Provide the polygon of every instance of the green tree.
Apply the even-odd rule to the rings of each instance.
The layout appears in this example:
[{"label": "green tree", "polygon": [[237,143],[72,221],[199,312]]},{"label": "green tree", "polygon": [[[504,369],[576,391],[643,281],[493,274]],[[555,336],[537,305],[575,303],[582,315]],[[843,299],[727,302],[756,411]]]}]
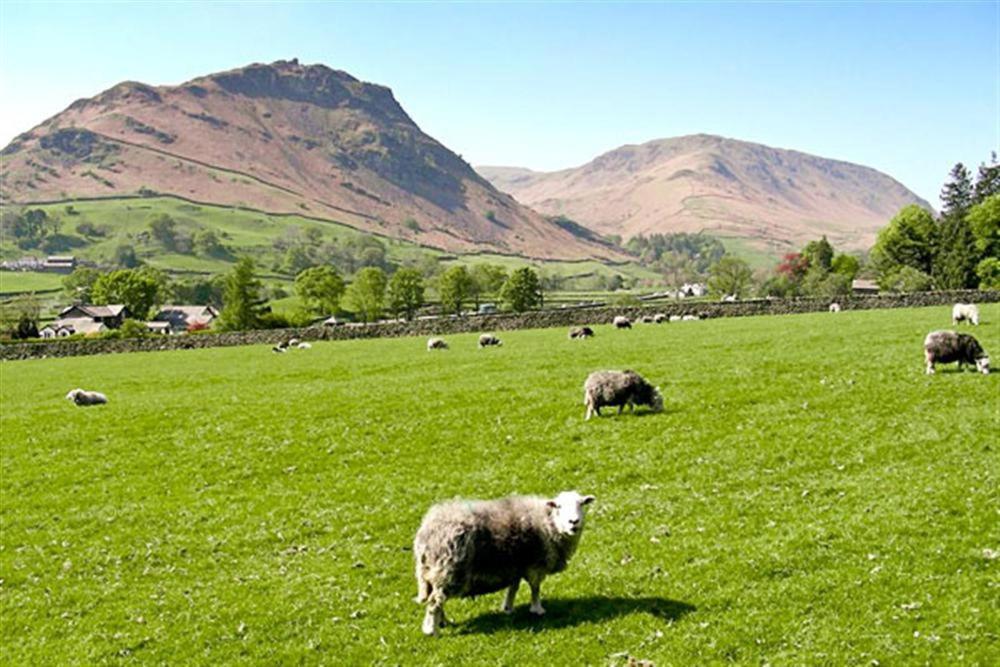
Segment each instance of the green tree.
[{"label": "green tree", "polygon": [[971,231],[974,237],[977,250],[985,257],[1000,257],[1000,194],[992,194],[969,210],[967,218]]},{"label": "green tree", "polygon": [[166,249],[172,251],[176,249],[177,236],[176,223],[171,216],[165,213],[160,213],[150,221],[149,226],[152,236]]},{"label": "green tree", "polygon": [[851,281],[856,277],[860,270],[861,266],[860,261],[855,256],[844,254],[839,254],[832,259],[830,270],[835,273],[847,276],[848,280]]},{"label": "green tree", "polygon": [[39,334],[38,325],[41,313],[41,305],[34,293],[25,293],[17,296],[10,301],[0,305],[0,319],[2,319],[2,331],[15,339],[37,338]]},{"label": "green tree", "polygon": [[419,308],[423,305],[425,288],[422,275],[417,269],[409,268],[401,268],[394,273],[388,284],[388,305],[391,312],[397,317],[404,313],[407,319],[412,319]]},{"label": "green tree", "polygon": [[143,320],[147,318],[154,306],[159,304],[167,282],[163,275],[153,269],[142,268],[140,269],[122,269],[100,275],[91,287],[91,296],[93,303],[100,305],[113,304],[124,304],[133,318]]},{"label": "green tree", "polygon": [[122,338],[140,338],[150,334],[145,322],[131,318],[126,318],[123,322],[120,328],[120,334]]},{"label": "green tree", "polygon": [[950,181],[943,186],[940,196],[943,204],[942,213],[942,218],[963,217],[973,202],[973,186],[968,169],[961,163],[957,163],[950,173]]},{"label": "green tree", "polygon": [[475,264],[469,272],[473,283],[473,297],[475,301],[475,305],[478,309],[480,298],[487,297],[497,300],[501,288],[507,279],[507,273],[505,269],[497,264]]},{"label": "green tree", "polygon": [[438,295],[444,312],[457,314],[461,312],[463,304],[471,299],[473,292],[473,280],[465,266],[458,265],[450,268],[441,275],[438,280]]},{"label": "green tree", "polygon": [[910,266],[902,265],[887,273],[881,274],[878,282],[880,287],[884,290],[895,292],[916,292],[929,290],[932,284],[931,276]]},{"label": "green tree", "polygon": [[752,284],[753,273],[748,264],[743,260],[728,256],[722,258],[709,269],[708,289],[715,296],[735,295],[738,299],[747,293]]},{"label": "green tree", "polygon": [[933,261],[931,274],[934,286],[938,289],[953,289],[974,288],[978,282],[976,275],[976,267],[981,255],[977,250],[974,235],[968,221],[964,215],[954,214],[941,220],[937,236],[937,245]]},{"label": "green tree", "polygon": [[509,309],[515,312],[522,312],[539,307],[542,303],[542,290],[540,281],[536,272],[531,267],[523,267],[515,270],[505,282],[500,291],[500,298]]},{"label": "green tree", "polygon": [[819,268],[824,271],[830,271],[834,254],[834,250],[824,234],[820,240],[812,241],[807,244],[803,249],[802,254],[808,261],[811,268]]},{"label": "green tree", "polygon": [[210,278],[198,278],[182,282],[174,282],[171,286],[172,299],[174,303],[184,304],[211,305],[218,309],[223,307],[223,295],[225,286],[226,276],[222,275],[217,275]]},{"label": "green tree", "polygon": [[977,275],[980,281],[979,285],[979,289],[1000,290],[1000,258],[996,257],[988,257],[980,262],[977,266]]},{"label": "green tree", "polygon": [[57,232],[60,224],[58,220],[50,217],[44,209],[27,209],[13,216],[10,227],[17,244],[21,249],[26,249],[40,246],[49,235]]},{"label": "green tree", "polygon": [[309,268],[299,273],[295,280],[295,288],[296,292],[310,311],[319,315],[332,315],[336,313],[345,290],[344,281],[332,266],[322,266]]},{"label": "green tree", "polygon": [[260,327],[265,301],[262,295],[262,284],[255,276],[255,264],[250,257],[244,256],[239,259],[230,273],[226,275],[223,293],[223,309],[220,314],[219,329],[226,331],[236,331],[254,329]]},{"label": "green tree", "polygon": [[977,204],[982,202],[994,195],[1000,194],[1000,164],[997,163],[997,155],[995,151],[991,155],[991,160],[990,164],[982,163],[979,168],[977,180],[974,188],[973,201]]},{"label": "green tree", "polygon": [[134,247],[128,244],[121,244],[114,250],[114,260],[116,265],[125,268],[137,268],[141,263],[135,251]]},{"label": "green tree", "polygon": [[937,236],[937,229],[931,213],[917,205],[913,204],[902,208],[888,225],[880,230],[871,253],[872,261],[881,276],[893,274],[903,267],[909,267],[918,272],[929,275],[931,271]]},{"label": "green tree", "polygon": [[353,280],[346,290],[346,301],[351,310],[367,322],[376,320],[381,317],[384,309],[385,293],[387,282],[385,272],[377,267],[366,267],[356,273]]},{"label": "green tree", "polygon": [[83,303],[90,303],[92,300],[92,292],[93,286],[100,276],[100,272],[92,268],[86,267],[77,267],[73,272],[64,278],[62,282],[65,294],[72,300]]},{"label": "green tree", "polygon": [[282,270],[289,275],[297,275],[303,271],[313,266],[314,262],[309,252],[305,246],[299,245],[293,245],[287,249],[284,256]]},{"label": "green tree", "polygon": [[223,258],[229,256],[229,252],[214,230],[204,229],[196,232],[193,238],[193,245],[197,253],[206,256]]}]

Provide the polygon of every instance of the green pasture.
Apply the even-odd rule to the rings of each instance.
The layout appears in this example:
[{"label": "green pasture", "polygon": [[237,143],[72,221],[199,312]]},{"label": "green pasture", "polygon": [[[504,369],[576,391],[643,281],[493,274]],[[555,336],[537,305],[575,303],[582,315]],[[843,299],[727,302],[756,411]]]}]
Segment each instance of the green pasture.
[{"label": "green pasture", "polygon": [[[451,350],[429,354],[420,338],[327,342],[280,355],[260,346],[0,363],[0,662],[6,665],[140,664],[625,665],[631,657],[661,665],[747,664],[812,665],[999,664],[1000,650],[1000,378],[942,366],[934,377],[923,373],[922,339],[929,330],[950,327],[949,307],[704,320],[615,330],[600,324],[593,340],[569,341],[563,329],[500,332],[504,347],[478,351],[475,334],[447,336]],[[447,603],[450,625],[434,640],[421,635],[410,544],[424,512],[436,500],[521,493],[551,495],[567,488],[597,495],[577,554],[567,570],[542,585],[545,618],[530,616],[525,586],[511,618],[500,613],[502,593]],[[583,420],[582,383],[590,370],[631,367],[662,387],[666,410]],[[975,333],[1000,364],[1000,306],[988,305]],[[107,406],[79,409],[63,397],[76,386],[107,393]]]}]

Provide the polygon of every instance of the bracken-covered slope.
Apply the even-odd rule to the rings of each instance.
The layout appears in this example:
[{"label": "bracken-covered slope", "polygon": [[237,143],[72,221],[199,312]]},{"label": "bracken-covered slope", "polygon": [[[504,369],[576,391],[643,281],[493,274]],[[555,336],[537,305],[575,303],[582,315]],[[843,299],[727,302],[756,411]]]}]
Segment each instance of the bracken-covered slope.
[{"label": "bracken-covered slope", "polygon": [[456,252],[489,251],[543,258],[618,258],[616,250],[551,222],[493,187],[462,159],[419,129],[386,87],[363,82],[345,73],[320,65],[304,66],[294,60],[249,66],[192,80],[179,86],[154,86],[125,81],[91,99],[83,99],[11,142],[0,154],[0,193],[7,203],[21,204],[89,198],[133,197],[157,192],[205,203],[249,208],[271,213],[293,213],[343,222],[355,227]]},{"label": "bracken-covered slope", "polygon": [[865,249],[873,243],[876,233],[901,207],[911,203],[930,206],[894,179],[873,169],[841,161],[710,135],[693,135],[619,147],[578,168],[546,173],[511,167],[478,167],[478,171],[500,189],[542,213],[563,214],[600,232],[630,237],[638,234],[705,231],[716,235],[746,239],[762,249],[779,250],[826,234],[836,246],[847,249]]}]

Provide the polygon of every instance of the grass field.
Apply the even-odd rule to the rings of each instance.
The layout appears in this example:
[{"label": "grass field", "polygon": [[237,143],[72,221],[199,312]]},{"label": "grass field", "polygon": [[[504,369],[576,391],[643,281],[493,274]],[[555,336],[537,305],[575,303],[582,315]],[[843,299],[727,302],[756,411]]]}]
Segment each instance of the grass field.
[{"label": "grass field", "polygon": [[0,295],[24,293],[29,292],[48,292],[62,289],[62,281],[65,275],[55,273],[41,272],[0,271]]},{"label": "grass field", "polygon": [[[627,655],[664,664],[999,664],[1000,654],[1000,378],[942,367],[936,376],[923,375],[921,342],[928,330],[949,326],[948,307],[681,322],[618,332],[601,325],[592,341],[570,341],[557,329],[505,333],[503,348],[476,351],[474,335],[450,336],[451,351],[428,354],[421,338],[319,343],[311,350],[274,355],[264,346],[3,363],[2,372],[2,544],[0,550],[3,664],[195,664],[622,665]],[[437,640],[421,636],[410,545],[423,513],[436,500],[524,493],[553,494],[565,488],[597,495],[579,550],[570,567],[543,585],[544,619],[531,618],[523,586],[513,618],[499,614],[502,594],[448,602],[450,625]],[[592,369],[634,367],[663,388],[666,410],[583,421],[581,382]],[[990,304],[975,335],[1000,359],[1000,307]],[[78,409],[62,397],[75,386],[105,391],[110,405]]]}]

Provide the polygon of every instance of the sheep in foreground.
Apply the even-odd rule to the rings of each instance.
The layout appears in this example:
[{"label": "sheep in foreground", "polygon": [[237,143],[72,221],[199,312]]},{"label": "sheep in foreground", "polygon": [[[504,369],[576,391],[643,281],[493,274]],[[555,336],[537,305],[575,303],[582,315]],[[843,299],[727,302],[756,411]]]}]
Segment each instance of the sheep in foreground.
[{"label": "sheep in foreground", "polygon": [[841,307],[839,303],[835,302],[834,302],[829,305],[829,309],[828,309],[830,313],[837,313],[841,312]]},{"label": "sheep in foreground", "polygon": [[109,401],[103,393],[92,391],[87,391],[79,388],[75,388],[66,395],[66,399],[71,400],[78,406],[87,406],[105,404]]},{"label": "sheep in foreground", "polygon": [[652,386],[637,373],[630,370],[623,371],[598,371],[590,374],[584,384],[584,404],[586,408],[585,420],[589,420],[593,414],[600,415],[600,407],[617,406],[620,415],[627,404],[634,412],[635,405],[647,405],[655,412],[663,410],[663,399],[658,388]]},{"label": "sheep in foreground", "polygon": [[502,346],[502,341],[498,338],[491,334],[482,334],[479,338],[478,343],[478,347],[481,349],[492,346]]},{"label": "sheep in foreground", "polygon": [[589,338],[594,336],[594,331],[589,327],[583,326],[581,327],[576,327],[571,329],[569,333],[569,339],[582,339]]},{"label": "sheep in foreground", "polygon": [[615,316],[613,320],[613,325],[618,329],[631,329],[631,322],[628,317],[622,316]]},{"label": "sheep in foreground", "polygon": [[476,596],[507,589],[502,611],[509,614],[513,612],[514,601],[521,579],[527,580],[531,590],[531,614],[542,615],[545,611],[540,602],[540,586],[545,577],[563,571],[577,548],[584,527],[585,507],[594,501],[594,496],[585,496],[572,491],[561,493],[553,499],[516,496],[486,501],[456,501],[437,504],[427,512],[416,535],[413,548],[418,589],[416,602],[427,605],[421,631],[432,636],[446,621],[443,606],[448,598]]},{"label": "sheep in foreground", "polygon": [[969,334],[946,331],[936,331],[928,334],[924,342],[926,366],[926,374],[932,374],[936,371],[934,367],[936,363],[948,363],[957,361],[959,370],[966,364],[974,365],[978,371],[984,374],[989,374],[989,357],[975,338]]},{"label": "sheep in foreground", "polygon": [[966,304],[958,303],[953,306],[952,317],[954,326],[960,322],[967,320],[973,325],[978,326],[979,322],[979,310],[976,304]]},{"label": "sheep in foreground", "polygon": [[430,338],[427,343],[427,351],[437,350],[441,350],[450,349],[446,341],[440,338]]}]

